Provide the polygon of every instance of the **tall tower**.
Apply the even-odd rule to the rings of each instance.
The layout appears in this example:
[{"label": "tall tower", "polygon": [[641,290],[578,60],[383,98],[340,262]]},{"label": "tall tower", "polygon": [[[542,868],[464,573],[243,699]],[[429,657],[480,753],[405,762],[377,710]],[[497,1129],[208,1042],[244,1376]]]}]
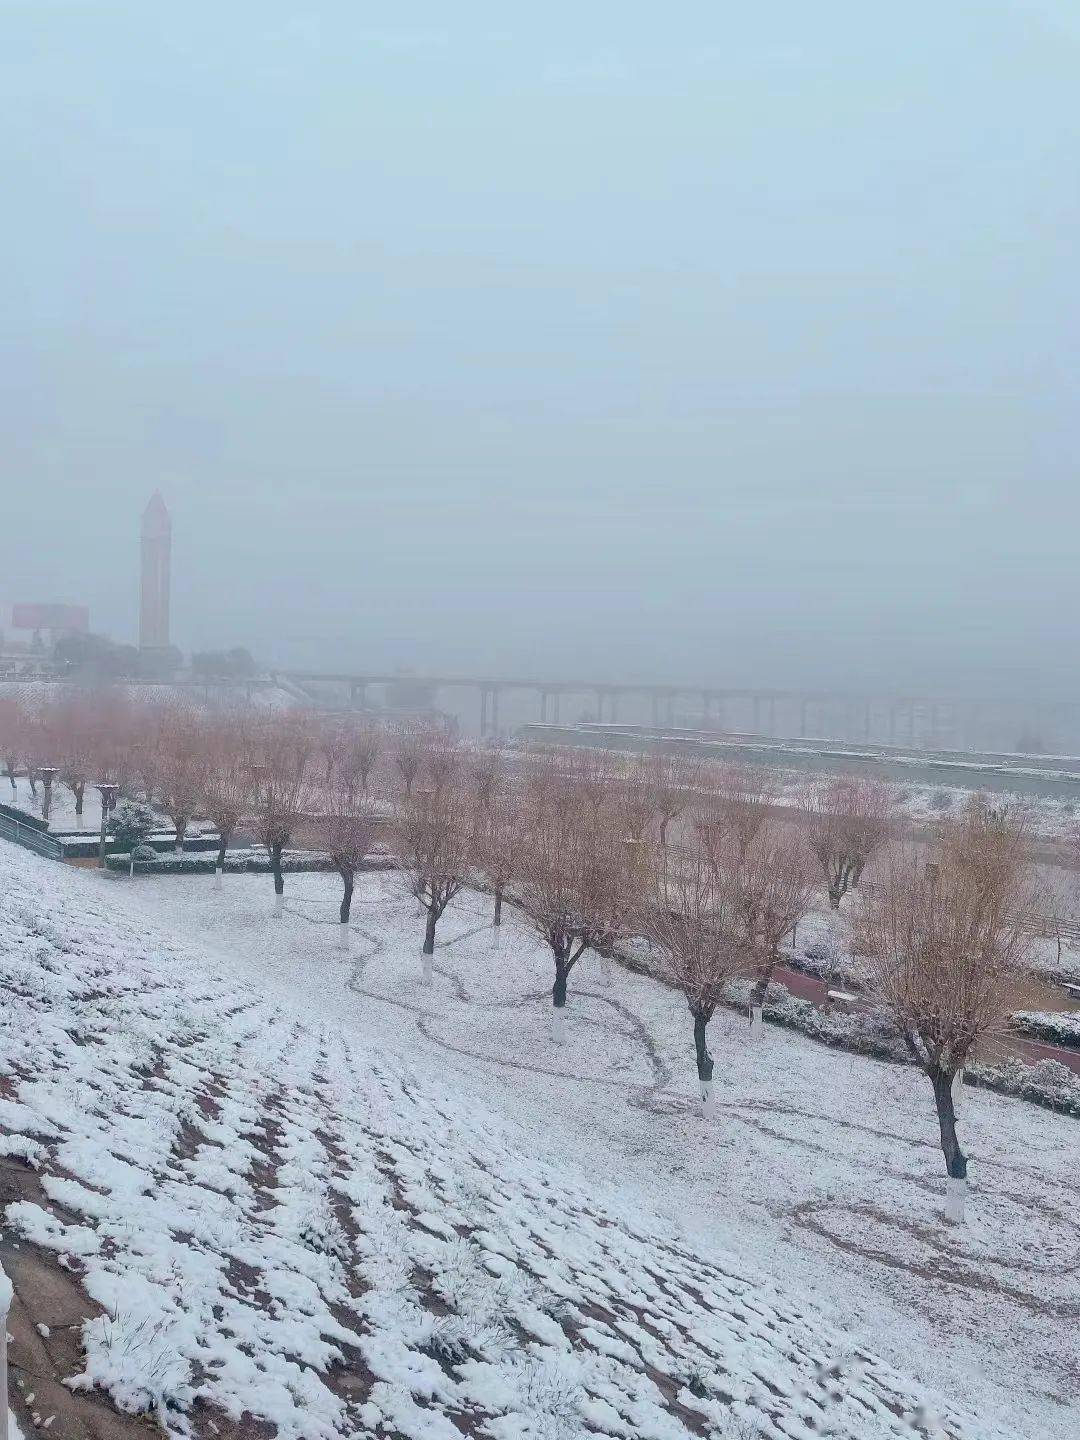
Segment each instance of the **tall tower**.
[{"label": "tall tower", "polygon": [[171,528],[171,521],[160,491],[155,491],[142,515],[141,524],[141,592],[139,644],[142,650],[168,647],[169,643]]}]

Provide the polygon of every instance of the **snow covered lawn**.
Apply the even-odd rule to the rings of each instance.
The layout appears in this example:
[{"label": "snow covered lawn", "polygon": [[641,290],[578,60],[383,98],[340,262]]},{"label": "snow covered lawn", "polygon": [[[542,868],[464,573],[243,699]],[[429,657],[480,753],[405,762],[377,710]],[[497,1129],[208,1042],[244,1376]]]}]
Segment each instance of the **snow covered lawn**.
[{"label": "snow covered lawn", "polygon": [[939,1221],[942,1172],[928,1096],[912,1074],[773,1033],[751,1050],[735,1016],[714,1021],[721,1113],[711,1124],[695,1112],[687,1019],[675,997],[646,978],[618,973],[609,989],[591,957],[571,977],[572,1026],[562,1048],[547,1040],[549,962],[516,923],[494,949],[485,898],[469,894],[442,921],[434,990],[419,985],[421,924],[395,875],[362,878],[348,954],[337,950],[333,876],[289,876],[279,919],[266,877],[125,879],[58,866],[0,845],[0,967],[5,989],[0,1145],[38,1170],[41,1194],[8,1207],[8,1227],[70,1266],[103,1313],[85,1325],[82,1385],[100,1387],[126,1408],[156,1407],[171,1427],[230,1433],[266,1420],[283,1436],[526,1437],[763,1437],[948,1435],[991,1440],[1064,1432],[1075,1391],[1076,1123],[980,1091],[967,1097],[966,1134],[973,1153],[973,1222],[957,1237]]}]

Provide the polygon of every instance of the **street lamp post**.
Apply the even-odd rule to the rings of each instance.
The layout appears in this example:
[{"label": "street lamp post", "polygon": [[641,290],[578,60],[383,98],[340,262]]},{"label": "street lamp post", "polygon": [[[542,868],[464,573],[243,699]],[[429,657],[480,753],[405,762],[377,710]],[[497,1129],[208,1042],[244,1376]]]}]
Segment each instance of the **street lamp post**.
[{"label": "street lamp post", "polygon": [[98,782],[95,787],[99,792],[101,799],[101,816],[99,846],[99,863],[103,868],[105,864],[107,828],[108,817],[119,791],[119,785],[113,782]]}]

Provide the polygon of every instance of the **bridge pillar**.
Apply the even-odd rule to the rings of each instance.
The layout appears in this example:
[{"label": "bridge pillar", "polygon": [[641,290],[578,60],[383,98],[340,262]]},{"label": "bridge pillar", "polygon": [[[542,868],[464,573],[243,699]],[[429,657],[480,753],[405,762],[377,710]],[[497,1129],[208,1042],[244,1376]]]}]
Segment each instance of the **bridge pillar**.
[{"label": "bridge pillar", "polygon": [[480,735],[483,739],[488,733],[488,724],[489,692],[487,686],[480,686]]},{"label": "bridge pillar", "polygon": [[890,703],[888,711],[888,742],[891,747],[896,744],[896,727],[897,713],[895,704]]},{"label": "bridge pillar", "polygon": [[805,738],[807,733],[807,724],[808,702],[804,696],[799,703],[799,730],[800,738]]},{"label": "bridge pillar", "polygon": [[752,729],[755,734],[760,734],[761,728],[761,697],[756,694],[752,696]]},{"label": "bridge pillar", "polygon": [[768,724],[770,736],[775,737],[777,733],[775,697],[770,697],[768,703]]},{"label": "bridge pillar", "polygon": [[653,691],[651,695],[652,715],[652,723],[654,728],[658,728],[660,724],[660,697],[658,692]]},{"label": "bridge pillar", "polygon": [[491,696],[491,709],[490,726],[492,734],[497,737],[500,733],[499,726],[499,691],[498,687],[492,687]]}]

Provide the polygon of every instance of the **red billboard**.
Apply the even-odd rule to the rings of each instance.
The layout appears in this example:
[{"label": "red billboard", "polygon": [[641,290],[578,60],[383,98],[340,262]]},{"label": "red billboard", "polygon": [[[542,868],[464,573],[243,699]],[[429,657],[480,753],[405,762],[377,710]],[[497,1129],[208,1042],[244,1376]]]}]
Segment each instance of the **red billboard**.
[{"label": "red billboard", "polygon": [[13,606],[11,623],[13,629],[32,631],[43,630],[89,632],[89,611],[87,606],[55,604],[17,604]]}]

